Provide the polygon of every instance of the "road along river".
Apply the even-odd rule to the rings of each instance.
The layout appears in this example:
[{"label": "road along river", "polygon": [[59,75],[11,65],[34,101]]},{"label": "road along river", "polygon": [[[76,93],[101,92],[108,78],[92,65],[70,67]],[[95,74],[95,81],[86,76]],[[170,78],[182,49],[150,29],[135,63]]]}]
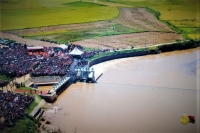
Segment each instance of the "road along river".
[{"label": "road along river", "polygon": [[[146,56],[114,60],[93,66],[96,72],[96,75],[103,74],[95,84],[79,83],[73,84],[60,95],[54,104],[54,108],[44,113],[44,116],[51,121],[51,127],[58,128],[65,132],[90,133],[139,133],[137,132],[146,133],[199,133],[199,117],[200,91],[199,87],[200,77],[200,48],[185,50]],[[180,123],[180,118],[184,113],[188,115],[194,115],[196,119],[195,124],[190,124],[184,125]]]}]

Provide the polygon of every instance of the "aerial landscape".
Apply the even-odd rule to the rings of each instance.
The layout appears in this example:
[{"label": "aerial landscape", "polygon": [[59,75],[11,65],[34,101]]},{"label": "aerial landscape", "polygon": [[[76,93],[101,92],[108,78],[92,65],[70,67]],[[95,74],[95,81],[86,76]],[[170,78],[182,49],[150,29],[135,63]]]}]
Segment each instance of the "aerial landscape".
[{"label": "aerial landscape", "polygon": [[122,133],[199,133],[200,131],[200,57],[200,4],[199,0],[0,0],[0,133]]}]

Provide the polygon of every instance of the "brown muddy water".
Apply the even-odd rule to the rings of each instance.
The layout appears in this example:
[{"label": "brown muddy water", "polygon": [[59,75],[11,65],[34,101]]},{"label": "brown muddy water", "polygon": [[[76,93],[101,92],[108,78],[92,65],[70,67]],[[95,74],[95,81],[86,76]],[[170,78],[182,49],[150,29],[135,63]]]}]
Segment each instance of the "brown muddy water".
[{"label": "brown muddy water", "polygon": [[[54,128],[58,128],[67,133],[149,133],[199,133],[199,103],[200,91],[199,87],[200,75],[200,48],[192,49],[192,50],[178,51],[156,55],[152,55],[140,57],[135,57],[110,61],[99,64],[94,66],[97,76],[102,73],[104,73],[95,84],[79,83],[73,84],[60,95],[53,105],[54,105],[53,109],[50,109],[44,113],[44,117],[52,122],[50,127]],[[184,113],[188,115],[194,115],[196,119],[195,124],[190,124],[184,125],[180,123],[180,118]]]},{"label": "brown muddy water", "polygon": [[39,85],[38,88],[39,91],[43,91],[47,92],[48,90],[52,89],[53,85],[44,85],[46,86],[42,85]]}]

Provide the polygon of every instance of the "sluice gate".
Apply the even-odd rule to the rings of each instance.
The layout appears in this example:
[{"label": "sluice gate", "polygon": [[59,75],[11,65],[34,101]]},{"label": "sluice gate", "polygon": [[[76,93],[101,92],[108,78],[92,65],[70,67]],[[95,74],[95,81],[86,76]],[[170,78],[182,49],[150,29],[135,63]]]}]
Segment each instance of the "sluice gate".
[{"label": "sluice gate", "polygon": [[92,68],[87,68],[84,67],[80,68],[75,68],[74,72],[75,73],[69,76],[69,75],[64,76],[58,83],[54,84],[54,86],[49,90],[47,94],[42,95],[42,96],[46,101],[51,102],[55,101],[58,95],[60,94],[68,87],[73,83],[77,81],[86,82],[94,83],[96,82],[95,80],[94,69]]}]

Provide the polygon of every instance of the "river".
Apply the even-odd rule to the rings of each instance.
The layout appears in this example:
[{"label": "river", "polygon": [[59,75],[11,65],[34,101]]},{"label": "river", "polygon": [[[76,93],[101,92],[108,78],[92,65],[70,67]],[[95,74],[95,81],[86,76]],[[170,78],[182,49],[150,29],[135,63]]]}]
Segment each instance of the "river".
[{"label": "river", "polygon": [[[156,55],[151,55],[139,57],[134,57],[109,61],[93,66],[97,76],[102,73],[104,73],[95,84],[83,83],[78,82],[73,84],[60,95],[54,104],[55,111],[50,110],[45,112],[44,117],[51,121],[51,126],[55,128],[59,128],[63,131],[69,133],[139,133],[195,133],[199,133],[199,111],[199,105],[200,89],[199,85],[200,77],[200,48],[164,53]],[[180,123],[180,118],[184,113],[188,115],[194,115],[196,119],[195,124],[190,124],[184,125]]]}]

